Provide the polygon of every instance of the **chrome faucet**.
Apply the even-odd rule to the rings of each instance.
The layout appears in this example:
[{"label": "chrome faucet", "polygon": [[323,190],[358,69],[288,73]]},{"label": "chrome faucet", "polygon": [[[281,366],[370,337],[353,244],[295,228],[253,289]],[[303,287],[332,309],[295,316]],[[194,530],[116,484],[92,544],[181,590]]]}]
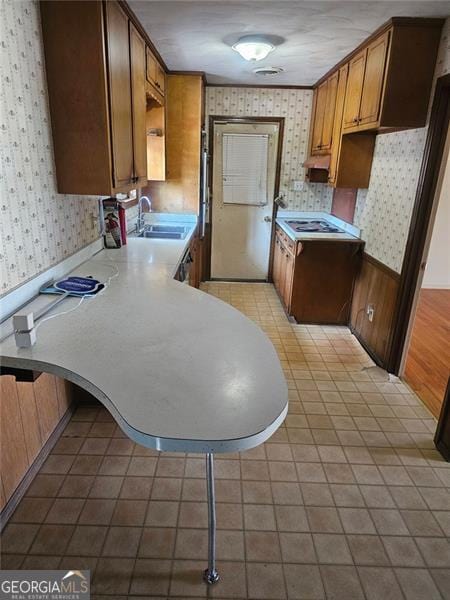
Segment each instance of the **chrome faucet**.
[{"label": "chrome faucet", "polygon": [[150,198],[146,196],[140,196],[138,203],[138,215],[137,219],[136,230],[138,234],[142,232],[144,228],[145,224],[145,214],[142,209],[143,200],[147,203],[148,212],[151,212],[152,206]]}]

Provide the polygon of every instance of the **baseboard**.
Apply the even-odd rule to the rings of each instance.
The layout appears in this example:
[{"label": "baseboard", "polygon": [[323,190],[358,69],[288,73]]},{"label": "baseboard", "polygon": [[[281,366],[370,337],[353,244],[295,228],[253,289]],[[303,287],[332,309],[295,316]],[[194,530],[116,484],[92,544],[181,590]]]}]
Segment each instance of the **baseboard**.
[{"label": "baseboard", "polygon": [[450,290],[450,286],[448,283],[438,284],[428,283],[430,284],[424,284],[422,283],[421,289],[434,290]]},{"label": "baseboard", "polygon": [[60,437],[62,432],[69,421],[74,411],[76,403],[73,402],[62,417],[22,479],[14,492],[0,513],[0,532],[2,531],[29,487],[34,478],[37,474],[53,448]]},{"label": "baseboard", "polygon": [[212,277],[208,279],[207,278],[206,282],[211,281],[209,282],[219,283],[223,282],[224,283],[260,283],[264,284],[268,283],[268,279],[256,279],[234,278],[214,278]]}]

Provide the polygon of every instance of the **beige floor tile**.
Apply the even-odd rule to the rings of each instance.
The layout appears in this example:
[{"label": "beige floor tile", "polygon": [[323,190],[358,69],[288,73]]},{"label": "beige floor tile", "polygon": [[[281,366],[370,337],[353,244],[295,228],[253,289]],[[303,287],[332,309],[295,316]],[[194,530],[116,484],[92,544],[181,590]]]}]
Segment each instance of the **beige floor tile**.
[{"label": "beige floor tile", "polygon": [[279,564],[255,563],[247,563],[248,598],[258,600],[282,599],[286,597],[286,592],[282,566]]},{"label": "beige floor tile", "polygon": [[144,558],[161,558],[165,559],[172,558],[174,551],[176,534],[177,530],[174,528],[166,528],[147,527],[142,529],[139,543],[138,556]]},{"label": "beige floor tile", "polygon": [[428,600],[440,600],[440,594],[429,572],[424,569],[402,569],[398,568],[395,569],[396,575],[404,594],[408,600],[422,600],[426,598]]},{"label": "beige floor tile", "polygon": [[358,572],[367,600],[403,600],[403,596],[392,569],[380,567],[359,567]]},{"label": "beige floor tile", "polygon": [[110,526],[105,543],[103,547],[102,555],[112,557],[135,557],[137,554],[140,538],[142,533],[142,529],[138,527],[122,527]]},{"label": "beige floor tile", "polygon": [[288,598],[297,600],[324,600],[325,594],[318,566],[308,565],[284,564],[283,567],[285,576]]},{"label": "beige floor tile", "polygon": [[422,557],[413,538],[408,537],[388,536],[384,536],[382,540],[387,553],[393,566],[402,567],[421,567],[425,565]]},{"label": "beige floor tile", "polygon": [[320,568],[327,596],[336,600],[360,600],[364,600],[364,594],[355,568],[351,566],[322,565]]},{"label": "beige floor tile", "polygon": [[245,504],[243,508],[245,530],[255,530],[259,531],[276,530],[274,506]]},{"label": "beige floor tile", "polygon": [[92,594],[127,594],[129,588],[135,562],[133,559],[119,558],[99,558],[91,588]]},{"label": "beige floor tile", "polygon": [[169,589],[172,563],[168,560],[142,559],[138,558],[135,563],[131,581],[130,591],[132,594],[149,595],[161,594],[167,596]]},{"label": "beige floor tile", "polygon": [[356,535],[347,535],[347,539],[353,558],[355,565],[372,565],[385,566],[390,564],[389,560],[381,540],[381,538],[375,535],[365,535],[360,534]]},{"label": "beige floor tile", "polygon": [[245,531],[245,541],[246,557],[248,561],[265,562],[281,562],[281,554],[278,533],[266,531]]},{"label": "beige floor tile", "polygon": [[287,506],[283,505],[279,506],[275,506],[276,523],[278,531],[295,532],[306,532],[310,531],[310,528],[306,514],[305,508],[301,506]]},{"label": "beige floor tile", "polygon": [[243,503],[258,504],[272,504],[272,490],[271,486],[269,482],[261,481],[242,481]]},{"label": "beige floor tile", "polygon": [[313,534],[313,537],[315,548],[319,563],[328,564],[353,564],[352,558],[346,539],[344,535],[330,534]]}]

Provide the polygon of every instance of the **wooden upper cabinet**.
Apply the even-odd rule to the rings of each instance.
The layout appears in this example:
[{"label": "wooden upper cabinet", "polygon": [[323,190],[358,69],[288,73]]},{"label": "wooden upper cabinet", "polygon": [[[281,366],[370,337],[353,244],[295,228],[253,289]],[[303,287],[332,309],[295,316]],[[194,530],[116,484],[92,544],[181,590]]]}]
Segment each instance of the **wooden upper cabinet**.
[{"label": "wooden upper cabinet", "polygon": [[137,184],[145,184],[147,180],[147,148],[146,125],[146,106],[145,83],[146,53],[145,43],[135,27],[130,21],[130,53],[131,75],[132,117],[133,141],[134,171],[134,178]]},{"label": "wooden upper cabinet", "polygon": [[368,42],[365,48],[349,60],[349,71],[343,121],[343,133],[363,131],[381,131],[421,127],[426,123],[427,111],[443,21],[438,19],[393,18],[390,25]]},{"label": "wooden upper cabinet", "polygon": [[156,82],[157,74],[157,60],[151,51],[147,46],[146,51],[146,77],[148,82],[153,84]]},{"label": "wooden upper cabinet", "polygon": [[326,151],[328,154],[331,150],[333,135],[333,129],[335,114],[337,91],[338,86],[339,72],[335,72],[327,81],[327,89],[325,111],[323,119],[322,137],[321,144],[321,150]]},{"label": "wooden upper cabinet", "polygon": [[131,84],[129,38],[129,23],[128,18],[117,2],[105,2],[108,58],[108,67],[110,98],[110,110],[113,156],[113,187],[120,187],[130,183],[134,177],[133,150],[133,127],[131,109]]},{"label": "wooden upper cabinet", "polygon": [[357,126],[358,122],[363,87],[366,58],[366,48],[349,61],[346,96],[344,108],[343,123],[343,130]]},{"label": "wooden upper cabinet", "polygon": [[[320,81],[315,89],[314,104],[314,114],[311,126],[311,155],[330,154],[328,183],[335,187],[367,188],[369,183],[376,136],[377,132],[420,127],[426,124],[427,111],[443,20],[439,19],[403,18],[394,18],[344,60],[339,67]],[[309,175],[314,171],[314,181],[327,182],[326,166],[313,168],[309,166],[314,161],[308,161]]]},{"label": "wooden upper cabinet", "polygon": [[156,83],[158,88],[160,92],[161,92],[163,96],[165,92],[165,72],[161,65],[157,62],[157,70]]},{"label": "wooden upper cabinet", "polygon": [[331,77],[326,80],[317,88],[315,96],[314,109],[313,125],[311,141],[311,154],[329,154],[331,149],[336,98],[338,78],[338,74],[336,71]]},{"label": "wooden upper cabinet", "polygon": [[165,88],[165,72],[163,68],[158,61],[148,46],[146,49],[146,78],[149,83],[156,88],[157,92],[164,96]]},{"label": "wooden upper cabinet", "polygon": [[386,33],[369,45],[367,49],[365,65],[364,82],[362,90],[361,101],[358,120],[358,125],[365,125],[371,123],[377,124],[380,114],[380,110],[388,48],[390,32]]},{"label": "wooden upper cabinet", "polygon": [[325,112],[327,95],[327,81],[324,81],[317,89],[315,97],[314,117],[313,124],[311,148],[311,154],[320,153],[321,148],[323,124]]},{"label": "wooden upper cabinet", "polygon": [[341,142],[342,120],[348,73],[348,64],[345,64],[338,72],[338,81],[334,116],[331,152],[328,181],[329,183],[334,184],[336,178],[339,154]]},{"label": "wooden upper cabinet", "polygon": [[58,193],[108,196],[144,185],[147,181],[146,136],[146,54],[146,44],[132,18],[118,1],[53,0],[40,3],[57,181]]}]

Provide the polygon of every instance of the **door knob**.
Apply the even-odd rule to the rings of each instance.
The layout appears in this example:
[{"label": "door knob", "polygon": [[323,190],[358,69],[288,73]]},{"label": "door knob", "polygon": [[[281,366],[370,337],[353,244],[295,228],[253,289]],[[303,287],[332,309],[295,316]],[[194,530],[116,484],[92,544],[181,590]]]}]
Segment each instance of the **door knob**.
[{"label": "door knob", "polygon": [[265,216],[264,219],[265,222],[271,222],[272,220],[270,216]]}]

